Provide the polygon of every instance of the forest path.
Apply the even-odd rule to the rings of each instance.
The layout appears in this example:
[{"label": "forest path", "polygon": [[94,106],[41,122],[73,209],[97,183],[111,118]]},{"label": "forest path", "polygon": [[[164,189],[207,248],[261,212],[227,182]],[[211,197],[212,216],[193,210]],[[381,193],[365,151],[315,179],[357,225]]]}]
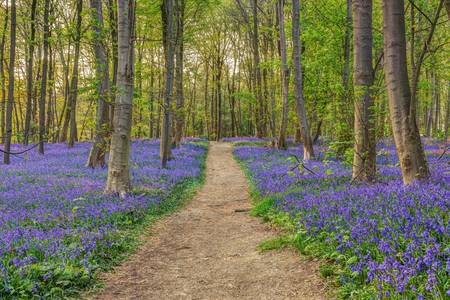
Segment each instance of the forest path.
[{"label": "forest path", "polygon": [[211,143],[206,168],[206,183],[185,208],[159,221],[150,228],[150,234],[146,235],[144,244],[124,263],[102,277],[106,285],[98,294],[94,295],[94,299],[286,299],[325,299],[324,285],[317,272],[317,264],[302,258],[290,249],[260,253],[255,249],[260,242],[275,235],[274,231],[258,219],[249,216],[247,210],[251,208],[251,202],[245,177],[237,162],[232,158],[232,145],[224,143]]}]

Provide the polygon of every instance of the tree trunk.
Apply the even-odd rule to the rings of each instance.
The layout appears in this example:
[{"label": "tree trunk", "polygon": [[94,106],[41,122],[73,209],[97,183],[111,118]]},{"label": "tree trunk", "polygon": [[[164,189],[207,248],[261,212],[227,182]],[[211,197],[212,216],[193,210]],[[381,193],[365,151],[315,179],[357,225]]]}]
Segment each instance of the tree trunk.
[{"label": "tree trunk", "polygon": [[[112,61],[113,65],[112,72],[112,84],[111,88],[112,93],[111,98],[116,92],[116,88],[118,72],[118,45],[117,22],[117,0],[108,0],[108,4],[109,22],[110,31],[112,44]],[[114,110],[114,106],[109,102],[109,115],[110,127],[112,130],[113,126]]]},{"label": "tree trunk", "polygon": [[93,41],[93,48],[95,55],[97,90],[97,101],[96,124],[94,141],[92,145],[87,163],[88,167],[94,168],[98,166],[104,167],[105,163],[105,155],[108,147],[109,121],[108,99],[110,94],[109,81],[109,66],[106,47],[103,41],[104,39],[104,27],[102,5],[101,0],[90,0],[92,24],[92,30],[94,34]]},{"label": "tree trunk", "polygon": [[174,0],[163,0],[162,11],[163,35],[163,41],[165,57],[165,71],[166,69],[165,77],[164,102],[162,106],[163,110],[163,124],[161,132],[160,153],[161,164],[163,168],[166,168],[168,160],[169,160],[171,155],[170,146],[171,107],[172,96],[173,98],[174,62],[175,43],[174,36]]},{"label": "tree trunk", "polygon": [[407,70],[404,4],[404,0],[393,1],[387,0],[383,0],[383,12],[384,54],[385,59],[384,68],[388,94],[391,124],[402,173],[403,181],[405,184],[409,184],[418,179],[425,179],[429,177],[429,171],[416,122],[415,109],[410,106],[415,105],[415,103],[412,99]]},{"label": "tree trunk", "polygon": [[0,73],[1,89],[2,95],[0,105],[0,125],[1,143],[4,144],[6,140],[6,128],[5,123],[6,111],[6,85],[5,81],[4,62],[4,56],[6,40],[6,35],[8,22],[9,12],[9,7],[10,6],[6,5],[5,13],[5,17],[3,25],[2,38],[0,44]]},{"label": "tree trunk", "polygon": [[154,111],[155,91],[154,83],[155,81],[154,59],[154,55],[152,51],[151,60],[151,64],[150,81],[150,85],[148,94],[149,104],[149,137],[152,138],[154,137],[154,126],[155,120]]},{"label": "tree trunk", "polygon": [[223,108],[222,99],[222,78],[223,60],[222,60],[220,52],[218,51],[217,55],[218,55],[217,59],[216,72],[216,94],[217,106],[216,113],[217,111],[216,134],[216,140],[219,141],[222,137],[223,119],[223,115],[222,106]]},{"label": "tree trunk", "polygon": [[301,52],[300,27],[300,9],[299,0],[293,0],[292,9],[292,27],[293,57],[294,79],[294,93],[296,104],[296,110],[300,125],[300,129],[303,140],[304,155],[302,159],[307,160],[314,158],[314,154],[312,141],[309,128],[304,100],[303,91],[302,66],[301,61]]},{"label": "tree trunk", "polygon": [[351,129],[352,125],[351,109],[352,99],[352,91],[350,85],[351,44],[352,30],[352,0],[346,0],[346,21],[344,37],[343,57],[344,59],[342,73],[342,80],[343,90],[337,101],[337,106],[335,109],[337,126],[335,126],[336,132],[336,140],[339,144],[336,150],[338,157],[343,157],[347,149],[350,148],[352,137],[352,133]]},{"label": "tree trunk", "polygon": [[176,124],[175,129],[175,146],[179,148],[183,134],[184,118],[184,105],[183,82],[183,77],[184,43],[184,22],[185,0],[175,0],[176,28],[176,47],[175,51],[176,63],[175,75],[176,91],[176,116],[175,120]]},{"label": "tree trunk", "polygon": [[450,111],[450,79],[447,83],[447,99],[445,115],[444,124],[444,141],[447,142],[448,140],[449,125]]},{"label": "tree trunk", "polygon": [[31,18],[30,23],[31,21],[30,27],[31,25],[30,31],[31,31],[28,51],[27,68],[27,93],[26,114],[25,119],[24,140],[24,145],[28,145],[31,119],[32,102],[33,92],[33,62],[34,54],[35,34],[36,8],[37,4],[37,0],[32,0],[31,11]]},{"label": "tree trunk", "polygon": [[278,0],[276,6],[278,22],[279,30],[279,42],[281,61],[281,70],[282,92],[282,109],[281,124],[277,144],[277,149],[287,149],[286,141],[287,133],[287,128],[289,105],[289,81],[290,73],[287,62],[287,52],[284,22],[284,0]]},{"label": "tree trunk", "polygon": [[376,162],[375,133],[373,113],[373,99],[371,93],[371,88],[373,84],[372,49],[372,0],[353,0],[353,24],[354,32],[353,36],[354,46],[354,81],[355,91],[354,114],[354,123],[355,139],[352,176],[353,180],[368,181],[374,181],[376,173]]},{"label": "tree trunk", "polygon": [[40,154],[44,154],[44,144],[46,136],[45,121],[45,116],[46,112],[45,108],[46,104],[47,78],[49,41],[49,32],[50,28],[49,23],[49,18],[50,0],[45,0],[44,9],[44,21],[43,28],[44,32],[43,45],[43,50],[42,71],[40,92],[39,109],[39,146],[38,151]]},{"label": "tree trunk", "polygon": [[[431,24],[427,39],[424,43],[421,51],[416,62],[413,63],[411,91],[411,103],[408,108],[411,110],[410,115],[414,115],[414,120],[416,120],[417,95],[419,80],[421,72],[421,68],[425,60],[426,55],[428,51],[436,28],[440,15],[440,13],[443,7],[444,0],[440,0],[438,7],[435,13],[434,18]],[[404,12],[402,16],[404,24]],[[409,86],[409,79],[408,84]]]},{"label": "tree trunk", "polygon": [[437,77],[436,72],[432,72],[432,89],[433,103],[432,110],[433,120],[432,124],[433,128],[433,136],[437,137],[439,130],[439,126],[440,106],[440,95],[439,80]]},{"label": "tree trunk", "polygon": [[205,73],[204,94],[204,117],[206,130],[206,134],[209,140],[211,133],[210,124],[209,120],[211,119],[208,115],[209,109],[209,95],[208,91],[209,75],[209,66],[208,62],[205,62]]},{"label": "tree trunk", "polygon": [[6,137],[4,149],[4,164],[10,164],[10,152],[11,148],[12,128],[12,114],[14,99],[14,91],[15,69],[16,41],[16,0],[12,0],[10,8],[11,12],[10,22],[10,43],[9,66],[8,93],[8,100],[6,110]]},{"label": "tree trunk", "polygon": [[253,23],[252,46],[253,48],[254,64],[256,80],[256,85],[255,87],[257,103],[256,124],[257,134],[255,134],[259,137],[263,137],[266,135],[264,109],[264,103],[262,91],[262,81],[260,61],[259,44],[259,35],[258,28],[259,24],[258,19],[258,7],[257,0],[252,0]]},{"label": "tree trunk", "polygon": [[[47,107],[46,122],[45,129],[46,127],[45,135],[47,138],[47,140],[50,140],[50,131],[52,127],[53,115],[52,94],[54,82],[54,65],[53,51],[51,46],[49,44],[49,68],[48,75],[47,100]],[[51,32],[49,32],[49,38],[51,38]]]},{"label": "tree trunk", "polygon": [[131,142],[132,110],[134,83],[134,43],[135,9],[135,0],[118,0],[118,67],[117,90],[115,101],[114,118],[114,123],[112,135],[108,166],[108,175],[105,193],[118,194],[122,197],[131,190],[131,186],[129,166],[129,161]]},{"label": "tree trunk", "polygon": [[69,147],[73,147],[77,139],[77,124],[76,120],[78,91],[79,71],[80,48],[81,38],[82,12],[83,0],[77,0],[77,19],[76,28],[75,47],[75,51],[73,71],[71,85],[70,97],[69,101],[71,110],[70,111],[70,132],[68,144]]},{"label": "tree trunk", "polygon": [[[69,120],[70,114],[67,108],[68,106],[68,97],[70,88],[69,83],[69,68],[66,62],[64,55],[63,46],[60,41],[60,49],[59,53],[60,59],[62,65],[64,85],[64,99],[63,106],[60,117],[58,121],[57,131],[56,133],[58,141],[62,142],[66,141],[67,137],[67,133],[68,123],[66,124],[65,120]],[[62,129],[61,126],[65,126]]]}]

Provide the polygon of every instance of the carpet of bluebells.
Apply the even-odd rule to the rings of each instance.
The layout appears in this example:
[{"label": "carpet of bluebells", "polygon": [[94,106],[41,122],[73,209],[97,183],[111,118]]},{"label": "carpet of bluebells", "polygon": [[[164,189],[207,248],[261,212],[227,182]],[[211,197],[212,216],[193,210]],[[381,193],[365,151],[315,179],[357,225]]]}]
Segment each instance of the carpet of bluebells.
[{"label": "carpet of bluebells", "polygon": [[96,269],[109,260],[114,251],[124,251],[130,240],[124,229],[131,228],[138,222],[142,222],[151,210],[161,206],[178,183],[200,178],[207,147],[194,143],[185,143],[178,149],[173,150],[175,159],[170,161],[167,169],[159,168],[159,144],[157,140],[132,142],[131,169],[134,193],[124,198],[103,194],[107,169],[91,169],[85,167],[90,147],[90,143],[80,143],[70,149],[64,144],[50,144],[46,146],[46,155],[41,157],[34,150],[18,157],[13,157],[11,165],[0,165],[0,298],[31,298],[39,295],[45,297],[61,297],[90,283]]},{"label": "carpet of bluebells", "polygon": [[450,155],[444,150],[446,146],[428,142],[425,148],[432,175],[431,180],[403,186],[394,145],[386,142],[378,144],[377,155],[378,181],[374,184],[358,184],[351,181],[351,166],[333,159],[326,159],[326,146],[315,147],[320,159],[306,163],[306,168],[299,166],[294,155],[300,160],[303,152],[299,146],[284,151],[258,146],[235,147],[234,155],[244,166],[257,192],[262,199],[271,199],[272,211],[286,215],[295,226],[297,245],[308,253],[318,255],[331,260],[338,266],[337,277],[344,297],[352,296],[356,298],[423,299],[450,299]]}]

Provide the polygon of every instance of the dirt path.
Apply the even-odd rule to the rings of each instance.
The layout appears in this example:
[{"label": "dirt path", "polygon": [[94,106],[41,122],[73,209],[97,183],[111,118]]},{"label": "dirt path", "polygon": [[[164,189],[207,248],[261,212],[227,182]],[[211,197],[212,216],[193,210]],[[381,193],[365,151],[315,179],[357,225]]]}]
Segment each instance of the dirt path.
[{"label": "dirt path", "polygon": [[232,157],[232,145],[223,143],[212,143],[207,161],[206,180],[205,184],[186,208],[164,219],[153,226],[147,240],[132,257],[112,272],[103,276],[106,286],[94,299],[285,299],[325,299],[324,285],[317,274],[317,265],[300,257],[292,250],[273,251],[260,253],[256,250],[257,245],[275,233],[256,218],[249,217],[248,212],[235,212],[236,209],[250,209],[250,202],[246,180],[239,166]]}]

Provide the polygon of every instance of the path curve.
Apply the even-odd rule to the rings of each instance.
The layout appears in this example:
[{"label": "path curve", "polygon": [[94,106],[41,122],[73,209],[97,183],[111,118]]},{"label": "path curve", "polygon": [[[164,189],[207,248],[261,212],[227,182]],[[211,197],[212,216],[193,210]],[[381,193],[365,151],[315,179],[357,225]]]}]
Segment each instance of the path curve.
[{"label": "path curve", "polygon": [[260,253],[255,249],[259,243],[275,234],[267,225],[261,224],[260,220],[249,216],[247,212],[238,212],[234,210],[246,210],[250,208],[250,200],[246,180],[242,171],[232,157],[232,145],[225,143],[211,143],[206,168],[206,182],[191,202],[183,209],[163,219],[152,226],[144,244],[126,261],[111,272],[102,276],[106,287],[92,298],[97,299],[291,299],[325,299],[324,285],[317,272],[317,264],[298,256],[294,251],[289,249]]}]

